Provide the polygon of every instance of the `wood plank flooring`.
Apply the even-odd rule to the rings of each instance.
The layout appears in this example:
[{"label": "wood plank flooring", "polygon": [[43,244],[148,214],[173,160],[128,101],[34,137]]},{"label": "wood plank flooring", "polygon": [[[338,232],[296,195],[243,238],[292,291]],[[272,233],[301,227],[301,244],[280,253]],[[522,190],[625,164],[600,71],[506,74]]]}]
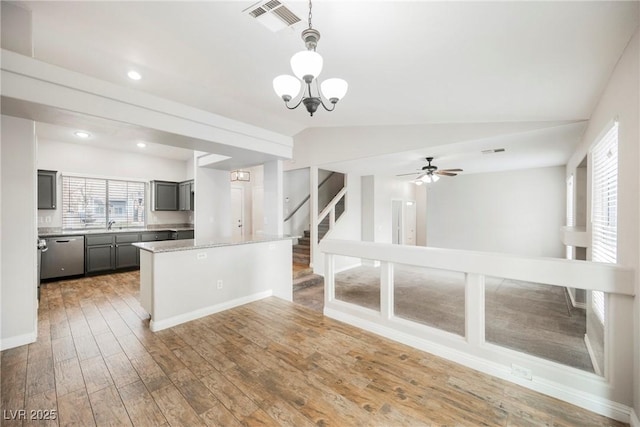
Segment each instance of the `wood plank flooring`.
[{"label": "wood plank flooring", "polygon": [[[1,381],[2,425],[155,426],[332,426],[474,426],[478,425],[575,426],[616,426],[622,424],[489,376],[327,318],[307,308],[272,297],[156,333],[149,332],[147,316],[137,302],[139,273],[132,272],[44,284],[39,312],[38,342],[1,353]],[[57,418],[49,421],[5,419],[20,410],[56,411]]]}]

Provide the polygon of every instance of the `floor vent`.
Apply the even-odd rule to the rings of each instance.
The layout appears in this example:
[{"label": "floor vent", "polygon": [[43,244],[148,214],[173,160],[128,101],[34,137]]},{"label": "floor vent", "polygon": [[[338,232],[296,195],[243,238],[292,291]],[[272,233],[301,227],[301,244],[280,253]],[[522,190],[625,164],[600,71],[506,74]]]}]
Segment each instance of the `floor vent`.
[{"label": "floor vent", "polygon": [[283,4],[278,0],[267,0],[256,3],[243,11],[272,31],[276,32],[286,28],[291,28],[304,21],[289,7]]}]

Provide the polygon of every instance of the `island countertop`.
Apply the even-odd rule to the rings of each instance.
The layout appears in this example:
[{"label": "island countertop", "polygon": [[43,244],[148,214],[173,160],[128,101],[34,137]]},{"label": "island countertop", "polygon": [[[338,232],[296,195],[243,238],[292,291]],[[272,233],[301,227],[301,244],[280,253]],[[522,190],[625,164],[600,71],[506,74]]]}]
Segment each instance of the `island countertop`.
[{"label": "island countertop", "polygon": [[207,239],[196,239],[174,240],[146,242],[133,243],[133,245],[143,250],[153,253],[158,253],[182,251],[197,249],[211,248],[225,246],[241,245],[255,243],[293,239],[297,236],[260,234],[237,238],[227,237]]}]

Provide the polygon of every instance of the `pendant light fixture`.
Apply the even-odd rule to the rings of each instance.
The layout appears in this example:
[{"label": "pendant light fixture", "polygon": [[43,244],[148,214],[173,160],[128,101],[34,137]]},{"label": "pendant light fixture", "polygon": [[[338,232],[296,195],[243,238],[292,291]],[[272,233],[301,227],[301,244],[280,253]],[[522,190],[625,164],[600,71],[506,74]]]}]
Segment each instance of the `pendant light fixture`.
[{"label": "pendant light fixture", "polygon": [[[303,104],[312,117],[321,104],[328,111],[333,111],[337,102],[344,97],[349,86],[345,80],[337,78],[326,79],[320,86],[318,82],[318,76],[322,70],[323,62],[322,56],[316,52],[317,43],[320,38],[320,32],[312,28],[312,4],[309,0],[309,27],[303,31],[301,35],[307,50],[296,53],[290,60],[292,70],[296,77],[289,75],[280,75],[273,80],[273,86],[277,95],[283,99],[287,108],[292,110]],[[300,101],[291,107],[288,102],[300,95]],[[316,95],[312,95],[312,84],[315,80]],[[327,98],[331,105],[329,109],[322,97]],[[299,93],[303,82],[307,86]]]}]

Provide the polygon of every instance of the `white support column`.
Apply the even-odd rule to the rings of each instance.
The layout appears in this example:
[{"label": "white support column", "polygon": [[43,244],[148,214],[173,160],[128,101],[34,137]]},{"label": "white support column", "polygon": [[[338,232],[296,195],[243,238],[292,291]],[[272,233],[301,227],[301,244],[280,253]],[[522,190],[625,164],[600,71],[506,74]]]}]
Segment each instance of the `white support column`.
[{"label": "white support column", "polygon": [[[318,168],[314,166],[311,166],[309,172],[309,177],[310,187],[309,191],[310,197],[309,203],[310,209],[310,266],[314,267],[314,261],[318,252],[318,236],[317,232],[318,222]],[[319,270],[317,272],[321,273]]]},{"label": "white support column", "polygon": [[393,317],[394,313],[394,264],[389,262],[381,262],[380,269],[380,310],[384,319],[389,319]]},{"label": "white support column", "polygon": [[324,263],[325,261],[324,270],[324,281],[325,306],[331,302],[335,299],[335,294],[334,259],[334,255],[327,253],[324,257]]},{"label": "white support column", "polygon": [[284,212],[283,165],[282,159],[265,163],[263,168],[264,174],[264,230],[266,234],[278,235],[282,235],[284,230]]},{"label": "white support column", "polygon": [[467,342],[473,346],[482,345],[485,341],[485,279],[484,275],[468,273],[466,275],[465,300],[465,333]]}]

